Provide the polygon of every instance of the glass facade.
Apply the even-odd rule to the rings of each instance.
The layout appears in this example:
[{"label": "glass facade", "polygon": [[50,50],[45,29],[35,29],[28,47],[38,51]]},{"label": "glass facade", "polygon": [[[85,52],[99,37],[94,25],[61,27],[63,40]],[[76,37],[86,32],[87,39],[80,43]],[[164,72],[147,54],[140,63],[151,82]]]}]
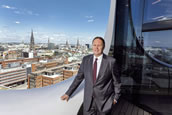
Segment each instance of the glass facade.
[{"label": "glass facade", "polygon": [[165,20],[172,19],[172,6],[171,8],[172,1],[170,0],[145,0],[144,15],[144,23],[149,22],[160,21]]},{"label": "glass facade", "polygon": [[[172,1],[168,0],[121,0],[117,0],[117,7],[115,32],[115,36],[112,43],[113,49],[111,46],[111,54],[113,50],[113,55],[117,60],[119,67],[121,71],[122,91],[123,97],[136,104],[142,108],[156,115],[172,115],[172,79],[172,48],[171,29],[170,25],[166,26],[166,20],[171,21],[172,14],[171,10]],[[159,23],[164,26],[159,29]],[[147,28],[143,30],[145,24]]]}]

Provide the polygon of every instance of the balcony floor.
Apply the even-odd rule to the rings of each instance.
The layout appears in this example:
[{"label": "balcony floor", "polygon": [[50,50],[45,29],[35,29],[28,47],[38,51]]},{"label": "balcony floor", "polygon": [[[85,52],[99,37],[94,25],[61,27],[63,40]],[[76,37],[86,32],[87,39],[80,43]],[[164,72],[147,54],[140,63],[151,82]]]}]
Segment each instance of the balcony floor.
[{"label": "balcony floor", "polygon": [[[133,104],[129,102],[123,98],[120,98],[120,99],[117,104],[113,106],[112,110],[111,115],[152,115],[152,114],[148,112]],[[82,112],[83,108],[83,106],[82,104],[78,113],[78,115],[83,115],[83,110]]]}]

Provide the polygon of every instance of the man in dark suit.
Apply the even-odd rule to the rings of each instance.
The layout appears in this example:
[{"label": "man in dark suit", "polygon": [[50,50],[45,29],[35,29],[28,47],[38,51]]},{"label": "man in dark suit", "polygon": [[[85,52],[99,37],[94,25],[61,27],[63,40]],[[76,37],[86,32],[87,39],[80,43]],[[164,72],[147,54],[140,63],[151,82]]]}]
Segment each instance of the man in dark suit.
[{"label": "man in dark suit", "polygon": [[89,55],[84,57],[80,66],[80,68],[73,82],[67,91],[61,98],[63,100],[67,100],[67,102],[69,98],[75,90],[80,84],[83,80],[84,79],[85,79],[84,98],[84,102],[83,107],[84,115],[109,115],[113,104],[116,104],[118,99],[119,99],[120,93],[120,89],[121,85],[119,73],[117,67],[116,61],[115,59],[104,54],[103,55],[103,51],[105,47],[105,42],[103,38],[101,37],[95,37],[92,42],[93,55]]}]

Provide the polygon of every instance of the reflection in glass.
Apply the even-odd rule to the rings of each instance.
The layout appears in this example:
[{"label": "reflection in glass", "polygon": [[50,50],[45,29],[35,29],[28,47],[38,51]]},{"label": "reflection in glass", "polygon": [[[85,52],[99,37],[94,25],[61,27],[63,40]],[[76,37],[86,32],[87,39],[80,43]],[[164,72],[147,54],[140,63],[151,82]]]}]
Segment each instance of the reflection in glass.
[{"label": "reflection in glass", "polygon": [[[154,8],[152,12],[151,6],[147,6],[142,12],[142,6],[145,1],[129,0],[123,0],[118,3],[117,16],[117,21],[115,37],[114,49],[114,56],[117,60],[119,64],[121,72],[122,90],[124,97],[133,102],[139,105],[143,105],[148,111],[153,111],[154,114],[157,115],[156,113],[162,113],[162,115],[166,115],[166,113],[171,113],[171,109],[168,108],[172,103],[170,102],[165,105],[158,105],[163,101],[169,100],[169,99],[172,94],[172,70],[171,66],[172,62],[172,57],[171,53],[172,49],[171,30],[164,31],[146,32],[142,32],[142,16],[144,16],[144,23],[152,20],[152,16],[154,17],[156,14],[152,14],[155,10]],[[145,4],[151,3],[152,6],[157,5],[165,2],[161,0],[146,0]],[[169,7],[161,7],[163,12],[157,12],[157,16],[164,12]],[[127,2],[131,2],[127,8],[126,6]],[[165,0],[168,4],[170,1]],[[159,109],[163,107],[165,109]],[[154,101],[154,103],[151,102]]]},{"label": "reflection in glass", "polygon": [[144,8],[143,10],[144,5],[142,4],[144,4],[144,0],[131,0],[131,14],[133,18],[132,17],[133,23],[133,27],[134,25],[136,35],[137,37],[141,36],[142,18],[143,12]]},{"label": "reflection in glass", "polygon": [[172,6],[171,8],[172,1],[170,0],[145,0],[145,6],[144,19],[144,23],[156,21],[160,21],[165,20],[172,19]]},{"label": "reflection in glass", "polygon": [[172,64],[172,40],[171,38],[172,34],[171,30],[169,30],[167,31],[150,32],[147,32],[143,33],[144,39],[144,48],[147,53],[152,56],[159,60],[168,64]]}]

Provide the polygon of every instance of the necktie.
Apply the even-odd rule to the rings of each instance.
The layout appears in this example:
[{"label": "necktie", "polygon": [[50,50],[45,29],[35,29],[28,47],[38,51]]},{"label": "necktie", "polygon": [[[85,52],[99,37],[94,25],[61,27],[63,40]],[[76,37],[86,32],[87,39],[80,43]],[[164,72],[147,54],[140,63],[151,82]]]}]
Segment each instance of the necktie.
[{"label": "necktie", "polygon": [[97,67],[97,59],[98,61],[97,57],[94,62],[93,75],[93,83],[95,83],[96,79]]}]

